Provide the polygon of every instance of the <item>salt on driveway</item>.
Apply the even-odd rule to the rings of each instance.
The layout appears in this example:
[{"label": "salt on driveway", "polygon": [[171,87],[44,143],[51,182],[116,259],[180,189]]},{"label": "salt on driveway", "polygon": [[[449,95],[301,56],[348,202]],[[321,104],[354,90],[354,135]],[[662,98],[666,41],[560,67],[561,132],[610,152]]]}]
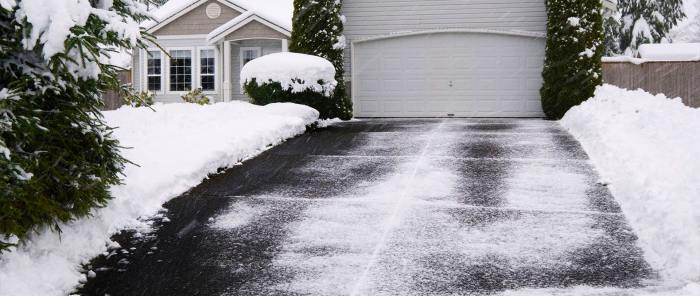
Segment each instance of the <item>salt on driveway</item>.
[{"label": "salt on driveway", "polygon": [[489,293],[524,288],[557,288],[581,285],[633,288],[654,277],[636,244],[636,237],[630,230],[612,196],[598,178],[578,143],[555,123],[537,120],[486,120],[448,119],[444,120],[371,120],[345,123],[299,137],[202,184],[184,196],[167,204],[169,221],[148,237],[135,238],[127,232],[118,238],[124,248],[136,247],[133,252],[95,259],[89,268],[101,271],[79,291],[86,294],[213,295],[436,295]]}]

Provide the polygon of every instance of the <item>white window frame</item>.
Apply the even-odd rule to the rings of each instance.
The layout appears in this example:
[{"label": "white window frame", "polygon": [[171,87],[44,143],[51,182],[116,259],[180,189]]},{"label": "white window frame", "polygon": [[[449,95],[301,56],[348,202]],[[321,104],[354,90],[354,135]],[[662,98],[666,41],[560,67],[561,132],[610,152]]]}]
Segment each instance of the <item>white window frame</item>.
[{"label": "white window frame", "polygon": [[248,50],[255,50],[257,53],[257,58],[263,57],[262,56],[262,47],[240,47],[239,52],[239,61],[240,71],[242,71],[244,64],[243,62],[244,58],[243,53]]},{"label": "white window frame", "polygon": [[220,84],[221,70],[219,66],[219,49],[215,46],[201,46],[197,48],[197,59],[196,63],[197,65],[196,78],[197,82],[195,88],[202,88],[201,81],[201,51],[206,50],[212,50],[214,53],[214,77],[215,85],[214,90],[203,90],[203,93],[208,94],[217,94],[220,88]]},{"label": "white window frame", "polygon": [[[154,94],[164,94],[166,89],[165,79],[167,72],[165,66],[165,60],[169,57],[159,48],[148,48],[142,51],[143,61],[142,66],[143,64],[143,84],[141,88],[144,91]],[[160,52],[160,60],[161,72],[160,76],[161,84],[161,91],[153,91],[149,90],[148,85],[148,79],[150,76],[148,73],[148,66],[149,52]]]},{"label": "white window frame", "polygon": [[166,66],[167,72],[166,79],[166,94],[175,95],[183,95],[188,93],[191,91],[171,91],[170,84],[170,62],[171,58],[170,55],[171,51],[176,50],[183,50],[190,51],[190,55],[192,60],[191,65],[192,69],[191,74],[191,89],[196,89],[198,84],[196,80],[197,75],[198,71],[198,55],[195,47],[168,47],[164,49],[167,51],[166,60]]}]

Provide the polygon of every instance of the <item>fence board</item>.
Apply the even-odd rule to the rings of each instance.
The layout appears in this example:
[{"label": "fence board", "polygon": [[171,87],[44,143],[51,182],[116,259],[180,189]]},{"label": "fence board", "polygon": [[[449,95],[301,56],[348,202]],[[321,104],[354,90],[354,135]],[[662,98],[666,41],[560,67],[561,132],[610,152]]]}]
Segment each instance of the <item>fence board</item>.
[{"label": "fence board", "polygon": [[637,65],[631,63],[621,62],[605,62],[603,65],[603,78],[606,83],[612,84],[620,87],[634,90],[640,88],[651,93],[656,94],[662,93],[671,98],[677,97],[681,97],[686,105],[700,109],[700,62],[650,62]]},{"label": "fence board", "polygon": [[[103,110],[107,111],[108,110],[113,110],[117,109],[123,105],[124,101],[118,93],[113,91],[109,91],[104,93],[102,97],[104,104]],[[123,71],[119,72],[119,79],[123,85],[124,84],[131,83],[131,71]]]}]

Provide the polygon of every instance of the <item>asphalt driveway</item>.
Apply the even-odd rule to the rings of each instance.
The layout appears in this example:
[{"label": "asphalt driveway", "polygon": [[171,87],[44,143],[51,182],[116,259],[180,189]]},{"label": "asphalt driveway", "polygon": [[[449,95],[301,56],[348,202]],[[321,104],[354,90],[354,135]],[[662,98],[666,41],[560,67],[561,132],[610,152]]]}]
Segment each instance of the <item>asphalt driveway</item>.
[{"label": "asphalt driveway", "polygon": [[129,231],[116,236],[122,248],[94,260],[86,268],[96,273],[78,293],[86,295],[488,295],[512,289],[587,286],[635,287],[653,276],[636,243],[636,238],[627,225],[618,205],[595,173],[579,144],[553,121],[505,119],[434,119],[426,120],[366,120],[340,124],[303,135],[208,180],[185,195],[168,203],[163,218],[154,219],[155,232],[142,235]]}]

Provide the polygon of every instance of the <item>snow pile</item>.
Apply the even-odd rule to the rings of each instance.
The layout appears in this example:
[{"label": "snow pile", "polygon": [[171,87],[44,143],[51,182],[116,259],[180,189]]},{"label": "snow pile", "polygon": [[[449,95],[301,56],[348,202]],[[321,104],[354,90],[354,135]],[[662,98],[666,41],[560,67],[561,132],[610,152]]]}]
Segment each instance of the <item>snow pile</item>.
[{"label": "snow pile", "polygon": [[79,271],[79,265],[104,252],[109,245],[110,235],[126,227],[144,227],[138,218],[152,216],[160,210],[163,203],[193,187],[219,168],[232,166],[256,155],[273,145],[304,132],[307,126],[317,120],[318,112],[308,107],[294,104],[272,104],[262,107],[240,102],[233,102],[206,106],[190,104],[155,105],[156,113],[147,108],[124,108],[104,113],[108,125],[120,127],[115,132],[115,136],[124,146],[134,148],[122,150],[124,156],[140,166],[128,165],[125,171],[125,184],[112,189],[115,199],[105,208],[95,211],[94,217],[83,219],[60,227],[63,231],[62,238],[53,233],[44,231],[30,239],[27,245],[0,257],[0,295],[65,295],[86,277]]},{"label": "snow pile", "polygon": [[675,44],[644,44],[640,46],[639,53],[641,58],[650,61],[700,61],[700,43],[688,43],[686,44],[679,43]]},{"label": "snow pile", "polygon": [[697,254],[700,247],[700,161],[697,154],[700,149],[700,110],[687,107],[678,99],[669,99],[662,95],[654,96],[641,90],[629,91],[606,84],[598,89],[594,98],[570,110],[561,122],[582,144],[620,204],[639,238],[647,260],[667,280],[685,282],[700,281],[700,261]]},{"label": "snow pile", "polygon": [[322,58],[310,55],[286,52],[282,52],[268,55],[258,58],[246,64],[242,69],[240,81],[242,87],[247,83],[255,79],[257,83],[274,82],[279,82],[283,88],[290,89],[295,93],[301,92],[309,90],[327,95],[331,94],[337,85],[335,78],[336,71],[332,63]]}]

